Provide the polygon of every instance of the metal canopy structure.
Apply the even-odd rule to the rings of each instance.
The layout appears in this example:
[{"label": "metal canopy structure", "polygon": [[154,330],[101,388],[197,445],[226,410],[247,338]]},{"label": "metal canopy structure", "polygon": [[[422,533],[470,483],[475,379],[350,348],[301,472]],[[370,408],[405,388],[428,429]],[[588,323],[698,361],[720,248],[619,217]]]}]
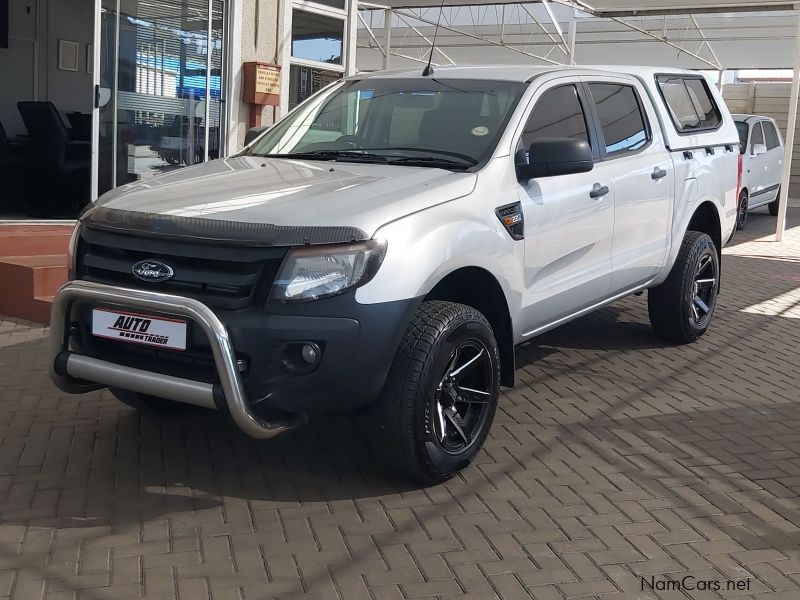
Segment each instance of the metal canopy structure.
[{"label": "metal canopy structure", "polygon": [[[800,18],[797,11],[800,6],[784,0],[723,0],[700,3],[695,0],[537,0],[529,2],[510,0],[358,0],[358,32],[350,42],[358,47],[358,69],[367,71],[411,66],[430,60],[434,65],[461,64],[647,64],[719,71],[746,68],[794,68],[776,240],[783,238],[795,126],[800,68]],[[436,47],[431,57],[431,41],[438,27]]]}]

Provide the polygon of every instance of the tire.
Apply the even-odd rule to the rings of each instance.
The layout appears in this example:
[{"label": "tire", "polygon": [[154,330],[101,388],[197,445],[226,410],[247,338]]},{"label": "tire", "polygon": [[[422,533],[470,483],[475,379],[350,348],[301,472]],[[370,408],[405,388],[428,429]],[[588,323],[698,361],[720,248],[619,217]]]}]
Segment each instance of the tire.
[{"label": "tire", "polygon": [[691,343],[704,334],[711,322],[719,288],[719,260],[717,250],[711,238],[705,233],[694,231],[687,231],[675,262],[666,280],[660,285],[648,291],[648,307],[651,324],[656,334],[669,341],[679,343]]},{"label": "tire", "polygon": [[775,200],[769,203],[768,206],[769,214],[773,216],[778,216],[779,207],[780,187],[778,193]]},{"label": "tire", "polygon": [[398,349],[381,397],[369,409],[369,433],[375,453],[392,473],[421,483],[432,484],[447,480],[470,463],[482,446],[491,427],[499,397],[500,363],[498,347],[489,323],[479,311],[465,305],[441,301],[425,301],[416,311]]},{"label": "tire", "polygon": [[737,214],[736,229],[740,230],[744,228],[748,217],[749,201],[747,190],[742,190],[740,193],[737,205]]},{"label": "tire", "polygon": [[110,388],[110,392],[122,403],[143,413],[152,414],[176,414],[186,412],[196,407],[187,404],[147,395],[132,391],[115,388]]}]

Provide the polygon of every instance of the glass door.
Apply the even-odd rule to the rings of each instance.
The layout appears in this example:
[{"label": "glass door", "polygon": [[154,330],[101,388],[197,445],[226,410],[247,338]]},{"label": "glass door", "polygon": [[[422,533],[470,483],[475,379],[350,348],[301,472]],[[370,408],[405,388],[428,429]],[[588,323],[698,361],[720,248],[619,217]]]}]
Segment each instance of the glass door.
[{"label": "glass door", "polygon": [[96,151],[96,187],[98,195],[124,184],[147,179],[164,172],[218,157],[220,146],[223,8],[223,0],[99,0],[99,51],[97,75],[95,145]]}]

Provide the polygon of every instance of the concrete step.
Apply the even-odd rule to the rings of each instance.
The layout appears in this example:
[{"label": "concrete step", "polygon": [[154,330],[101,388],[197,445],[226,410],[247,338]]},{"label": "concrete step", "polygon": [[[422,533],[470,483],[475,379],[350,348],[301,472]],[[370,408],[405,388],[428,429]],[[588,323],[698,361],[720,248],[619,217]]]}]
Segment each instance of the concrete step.
[{"label": "concrete step", "polygon": [[55,296],[47,296],[43,297],[35,297],[31,305],[31,318],[28,320],[45,324],[50,324],[50,319],[52,306]]},{"label": "concrete step", "polygon": [[0,294],[0,314],[22,318],[45,324],[49,324],[49,312],[52,298],[67,279],[67,262],[66,255],[41,255],[37,256],[0,257],[0,279],[3,283],[3,290]]},{"label": "concrete step", "polygon": [[69,241],[74,225],[23,225],[5,224],[0,226],[0,257],[22,257],[26,256],[66,254]]}]

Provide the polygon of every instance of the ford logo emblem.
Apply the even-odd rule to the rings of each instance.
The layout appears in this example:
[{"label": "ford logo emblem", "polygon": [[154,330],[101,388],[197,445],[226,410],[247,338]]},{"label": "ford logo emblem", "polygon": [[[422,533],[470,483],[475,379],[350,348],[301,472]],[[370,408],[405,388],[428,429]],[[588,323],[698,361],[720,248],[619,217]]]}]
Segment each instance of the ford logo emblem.
[{"label": "ford logo emblem", "polygon": [[154,260],[143,260],[134,264],[131,270],[133,275],[140,280],[148,282],[160,282],[165,281],[173,277],[174,273],[173,269],[168,265],[160,261]]}]

